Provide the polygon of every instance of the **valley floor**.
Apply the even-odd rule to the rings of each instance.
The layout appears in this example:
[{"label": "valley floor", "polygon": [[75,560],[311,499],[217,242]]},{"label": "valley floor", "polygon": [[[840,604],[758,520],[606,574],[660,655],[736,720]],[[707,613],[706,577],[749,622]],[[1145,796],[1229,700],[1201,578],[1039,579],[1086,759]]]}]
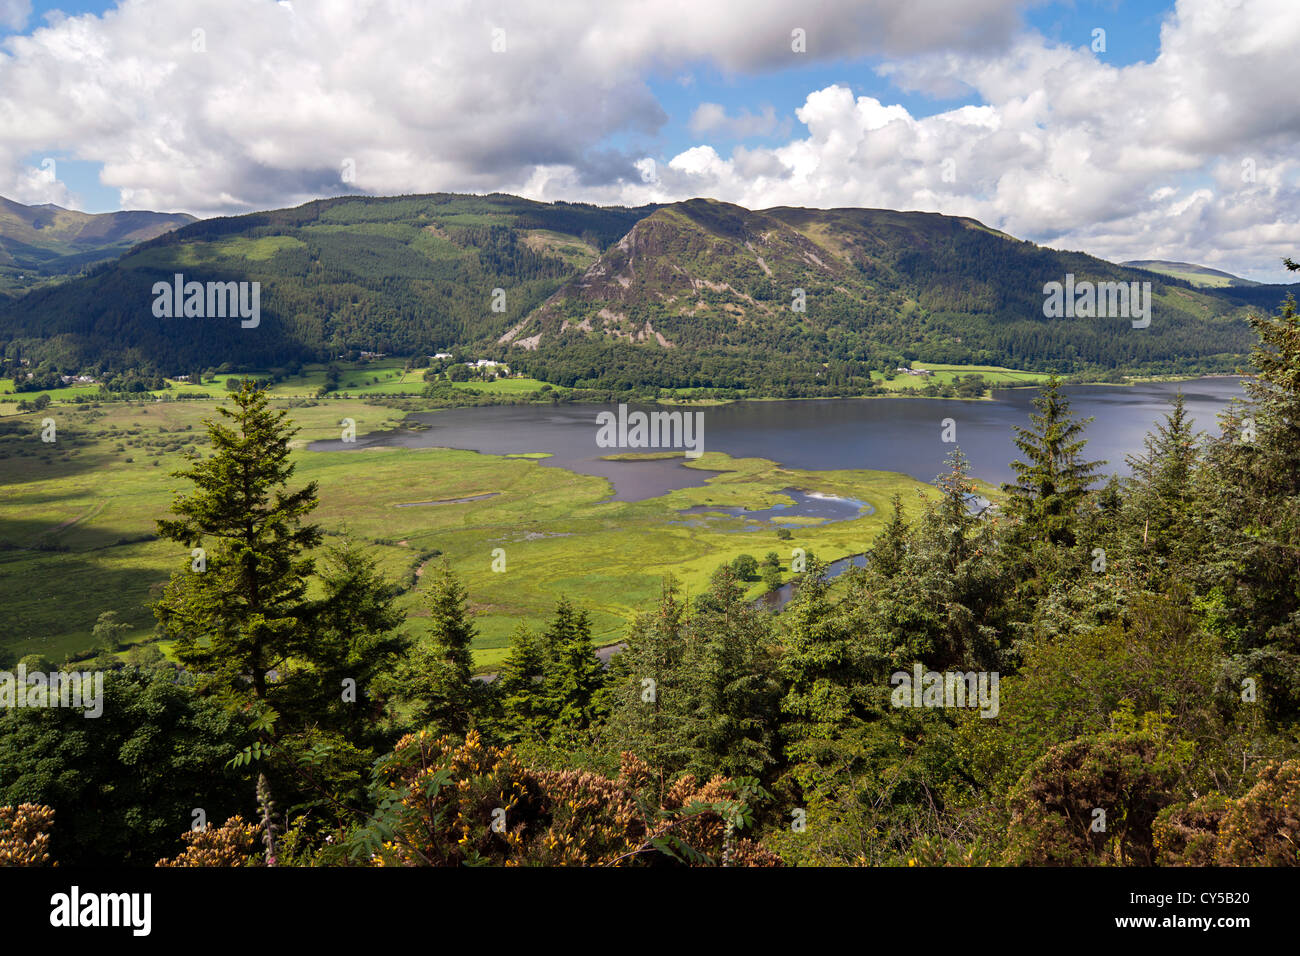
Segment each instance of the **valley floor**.
[{"label": "valley floor", "polygon": [[[359,434],[398,426],[401,412],[355,399],[310,403],[279,401],[299,427],[293,486],[318,481],[320,506],[314,517],[331,536],[346,531],[366,545],[388,576],[406,589],[400,600],[411,634],[422,633],[419,573],[434,551],[444,554],[467,586],[481,632],[475,645],[476,666],[489,671],[502,660],[510,633],[520,622],[538,627],[563,595],[589,610],[598,644],[618,642],[631,615],[657,599],[663,575],[674,574],[691,593],[698,593],[718,565],[746,552],[761,561],[769,551],[777,552],[788,580],[792,550],[801,547],[826,560],[866,550],[885,520],[894,492],[912,509],[934,489],[902,474],[877,471],[799,471],[769,461],[708,453],[686,466],[717,472],[703,485],[636,502],[609,501],[609,481],[539,464],[524,447],[513,457],[447,449],[358,449],[346,453],[306,451],[309,441],[339,437],[341,420],[352,418]],[[133,627],[132,642],[151,641],[153,619],[145,603],[157,598],[169,575],[189,568],[189,553],[152,535],[176,492],[188,490],[188,482],[170,475],[184,466],[186,452],[207,450],[203,419],[215,416],[216,401],[189,401],[64,406],[8,417],[0,425],[0,604],[8,610],[0,634],[0,658],[39,653],[55,660],[89,649],[97,616],[110,609]],[[679,510],[706,506],[760,509],[787,502],[786,488],[856,498],[872,508],[853,520],[794,519],[789,540],[779,539],[775,526],[724,515],[687,522]],[[41,441],[42,419],[56,422],[55,442]],[[767,586],[752,582],[752,597]]]},{"label": "valley floor", "polygon": [[[814,397],[934,397],[935,389],[954,392],[944,397],[990,398],[956,393],[960,381],[978,375],[989,388],[1033,387],[1047,381],[1047,374],[993,366],[918,362],[913,363],[914,370],[928,374],[891,373],[888,377],[873,372],[873,383],[881,392],[871,395],[842,395]],[[384,358],[363,362],[336,362],[342,371],[334,398],[371,400],[382,399],[418,401],[425,389],[424,369],[406,369],[405,360]],[[444,407],[457,404],[457,396],[463,396],[464,405],[501,402],[539,402],[583,400],[608,394],[604,391],[588,392],[549,385],[534,378],[518,376],[493,380],[446,383],[450,391],[438,403]],[[101,387],[97,384],[75,384],[39,392],[15,392],[13,379],[0,378],[0,418],[19,413],[18,403],[46,394],[54,404],[95,402]],[[154,398],[179,397],[201,400],[220,400],[228,393],[227,380],[239,381],[242,373],[222,373],[200,384],[168,379],[168,388],[141,393]],[[314,399],[326,380],[326,365],[308,365],[299,373],[269,385],[271,395],[285,399]],[[659,389],[657,401],[664,404],[723,404],[727,401],[701,396],[702,388]],[[1178,376],[1128,376],[1122,384],[1143,381],[1178,380]],[[1082,376],[1072,384],[1097,384]],[[774,397],[754,396],[753,401],[778,400]],[[254,372],[251,377],[265,377],[266,372]]]}]

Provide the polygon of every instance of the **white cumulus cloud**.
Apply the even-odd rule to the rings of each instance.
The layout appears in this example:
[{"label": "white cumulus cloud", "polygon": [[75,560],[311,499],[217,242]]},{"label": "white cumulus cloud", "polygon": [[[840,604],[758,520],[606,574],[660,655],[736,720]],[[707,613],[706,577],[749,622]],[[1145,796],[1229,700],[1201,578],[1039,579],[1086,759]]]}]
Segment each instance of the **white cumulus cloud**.
[{"label": "white cumulus cloud", "polygon": [[21,30],[26,24],[31,14],[31,0],[0,0],[0,28],[6,28],[12,30]]},{"label": "white cumulus cloud", "polygon": [[1181,0],[1161,30],[1161,53],[1154,61],[1115,68],[1084,46],[1069,49],[1028,33],[1000,54],[926,54],[883,69],[905,86],[927,89],[962,84],[985,103],[918,118],[905,109],[836,85],[810,92],[796,114],[808,132],[778,146],[704,157],[698,145],[669,164],[680,175],[652,190],[630,186],[621,195],[639,201],[707,195],[753,207],[784,205],[888,207],[968,215],[1021,237],[1119,260],[1131,258],[1185,258],[1254,278],[1290,281],[1279,260],[1300,250],[1300,103],[1289,91],[1300,86],[1300,22],[1289,0],[1240,0],[1229,8],[1214,0]]},{"label": "white cumulus cloud", "polygon": [[[1186,258],[1258,278],[1281,278],[1278,259],[1293,254],[1300,220],[1300,101],[1290,94],[1300,80],[1300,23],[1291,0],[1180,0],[1161,26],[1159,55],[1151,62],[1116,67],[1087,47],[1055,44],[1022,26],[1023,0],[836,0],[796,7],[781,0],[668,0],[650,5],[567,0],[544,4],[499,0],[316,0],[295,5],[271,0],[126,0],[102,16],[50,17],[46,25],[0,43],[0,195],[72,201],[58,184],[32,178],[31,157],[57,154],[102,165],[102,178],[128,206],[208,215],[277,207],[344,192],[509,191],[540,198],[629,203],[712,196],[749,205],[880,206],[968,215],[1025,238],[1112,258]],[[654,156],[650,144],[669,118],[648,81],[688,79],[703,67],[723,73],[743,97],[745,76],[817,62],[858,61],[883,57],[878,70],[900,89],[969,96],[980,103],[927,116],[837,83],[808,91],[794,115],[780,115],[762,103],[698,103],[687,123],[696,142],[678,155]],[[26,3],[0,0],[0,18],[27,18]],[[759,136],[769,145],[728,145]]]},{"label": "white cumulus cloud", "polygon": [[[264,0],[130,0],[101,16],[56,17],[29,36],[11,36],[0,45],[0,193],[13,190],[23,156],[54,150],[103,165],[103,180],[137,205],[206,214],[264,208],[349,190],[377,193],[521,188],[547,169],[565,169],[582,186],[640,179],[632,160],[603,145],[610,135],[653,135],[668,118],[646,84],[647,75],[707,63],[727,71],[776,69],[827,57],[909,53],[944,48],[972,50],[1008,42],[1018,24],[1017,0],[969,0],[962,12],[939,18],[944,0],[912,0],[905,12],[889,0],[833,0],[797,12],[779,0],[613,4],[600,0],[547,3],[453,0],[320,0],[296,6]],[[798,28],[808,37],[805,54],[792,50],[791,33]],[[354,174],[345,184],[340,173],[348,159]]]}]

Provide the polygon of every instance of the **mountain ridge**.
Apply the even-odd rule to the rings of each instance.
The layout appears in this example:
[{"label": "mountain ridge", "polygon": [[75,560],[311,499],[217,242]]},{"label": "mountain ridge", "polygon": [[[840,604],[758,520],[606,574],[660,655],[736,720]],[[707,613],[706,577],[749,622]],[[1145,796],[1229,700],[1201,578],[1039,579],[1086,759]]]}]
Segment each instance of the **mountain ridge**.
[{"label": "mountain ridge", "polygon": [[28,205],[0,196],[0,289],[23,291],[41,280],[77,272],[100,261],[118,257],[137,244],[197,220],[189,214],[131,210],[93,214],[67,209],[52,203]]},{"label": "mountain ridge", "polygon": [[1137,268],[1185,279],[1195,286],[1203,288],[1229,286],[1253,286],[1262,284],[1252,280],[1248,280],[1224,271],[1191,263],[1169,260],[1129,260],[1120,264],[1128,267]]},{"label": "mountain ridge", "polygon": [[[913,360],[1106,375],[1232,371],[1249,350],[1248,308],[1275,308],[1287,287],[1196,289],[1190,282],[1020,240],[969,218],[914,211],[777,207],[757,211],[707,198],[630,208],[543,202],[505,195],[438,194],[393,197],[339,196],[284,209],[192,222],[143,242],[86,275],[0,306],[0,343],[33,359],[69,367],[148,368],[174,374],[224,363],[251,368],[330,359],[352,349],[416,356],[460,346],[558,384],[619,390],[643,387],[783,390],[796,394],[842,394],[870,386],[870,372]],[[181,272],[190,278],[261,282],[262,323],[253,335],[230,323],[158,319],[149,311],[151,285]],[[1082,280],[1152,283],[1156,321],[1140,334],[1125,319],[1054,320],[1043,315],[1044,285],[1070,273]]]}]

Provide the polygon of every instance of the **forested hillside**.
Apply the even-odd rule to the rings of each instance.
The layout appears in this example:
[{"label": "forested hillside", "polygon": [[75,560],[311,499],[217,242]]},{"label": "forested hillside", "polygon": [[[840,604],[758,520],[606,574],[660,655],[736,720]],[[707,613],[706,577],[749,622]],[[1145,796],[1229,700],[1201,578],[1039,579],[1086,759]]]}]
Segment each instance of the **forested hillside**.
[{"label": "forested hillside", "polygon": [[[534,203],[506,196],[475,197],[438,195],[391,199],[350,198],[318,201],[293,209],[202,221],[138,246],[119,261],[73,283],[35,292],[0,310],[0,337],[7,339],[9,352],[66,367],[160,371],[227,362],[251,368],[334,357],[350,348],[404,355],[428,353],[457,344],[487,340],[503,331],[631,227],[645,212],[580,205]],[[260,281],[261,322],[256,330],[241,329],[238,322],[155,318],[152,285],[179,273],[191,281]],[[505,289],[504,312],[493,312],[493,289]]]},{"label": "forested hillside", "polygon": [[[0,339],[7,357],[60,370],[176,374],[226,363],[249,369],[333,359],[350,350],[412,356],[462,346],[554,384],[605,389],[706,387],[791,395],[870,393],[870,374],[914,359],[1112,377],[1122,372],[1181,373],[1233,371],[1250,347],[1245,309],[1280,302],[1284,286],[1195,289],[1188,282],[1014,239],[969,219],[889,210],[776,208],[757,212],[706,199],[637,209],[532,202],[508,196],[436,195],[390,198],[349,197],[312,202],[297,208],[198,222],[143,243],[83,279],[37,290],[0,308]],[[188,280],[260,282],[261,321],[254,329],[226,319],[157,317],[152,313],[154,283]],[[1129,317],[1044,317],[1044,285],[1070,276],[1079,282],[1151,283],[1151,325],[1135,329]]]},{"label": "forested hillside", "polygon": [[[662,386],[759,387],[782,395],[840,394],[870,390],[869,373],[913,360],[1106,375],[1121,369],[1157,373],[1231,370],[1239,364],[1250,340],[1241,300],[1216,297],[1183,281],[1125,268],[1079,253],[1063,253],[1008,237],[969,219],[883,210],[779,208],[755,212],[708,200],[694,200],[658,209],[505,337],[515,361],[536,377],[566,385],[631,387],[640,375]],[[1044,318],[1044,284],[1063,281],[1068,273],[1078,281],[1151,282],[1153,299],[1151,327],[1136,330],[1127,318]],[[1275,303],[1283,296],[1277,287],[1268,287]],[[535,359],[516,355],[523,350],[537,350]]]},{"label": "forested hillside", "polygon": [[0,293],[15,294],[55,277],[76,273],[96,263],[116,258],[136,244],[195,221],[193,216],[132,210],[91,215],[49,204],[27,206],[0,196]]}]

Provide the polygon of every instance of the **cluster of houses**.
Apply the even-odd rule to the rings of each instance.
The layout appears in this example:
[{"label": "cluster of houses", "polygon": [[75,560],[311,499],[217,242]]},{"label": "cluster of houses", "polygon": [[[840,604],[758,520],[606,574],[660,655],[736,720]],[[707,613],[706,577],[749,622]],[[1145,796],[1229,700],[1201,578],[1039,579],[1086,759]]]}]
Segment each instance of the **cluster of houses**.
[{"label": "cluster of houses", "polygon": [[[508,374],[510,370],[507,364],[487,359],[477,359],[479,360],[462,363],[468,367],[475,369],[489,369],[498,370],[500,374]],[[429,357],[433,360],[449,360],[453,358],[452,353],[440,352]]]},{"label": "cluster of houses", "polygon": [[[507,364],[487,359],[477,359],[479,360],[462,363],[470,368],[478,370],[489,369],[497,370],[498,374],[509,374],[509,368]],[[358,354],[362,360],[372,360],[386,357],[386,353],[361,350]],[[439,352],[428,357],[432,360],[449,360],[453,359],[453,354],[448,352]]]},{"label": "cluster of houses", "polygon": [[931,370],[925,369],[916,369],[904,367],[898,367],[895,372],[904,373],[913,376],[928,376],[933,374]]}]

